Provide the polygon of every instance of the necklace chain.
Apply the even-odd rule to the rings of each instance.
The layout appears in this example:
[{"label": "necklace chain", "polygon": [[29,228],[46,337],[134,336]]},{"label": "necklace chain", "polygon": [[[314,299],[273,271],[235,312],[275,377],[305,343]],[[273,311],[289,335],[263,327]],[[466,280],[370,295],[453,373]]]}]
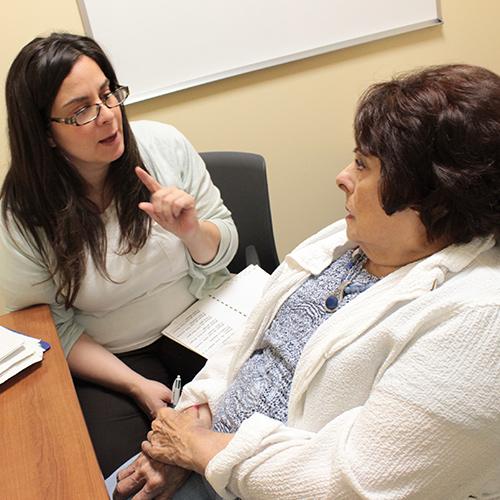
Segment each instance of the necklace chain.
[{"label": "necklace chain", "polygon": [[[366,255],[358,248],[353,251],[350,259],[345,268],[346,270],[343,278],[339,285],[334,290],[329,292],[326,297],[324,303],[324,307],[327,312],[332,313],[336,311],[341,301],[350,291],[347,289],[354,279],[361,271],[367,259]],[[355,291],[363,291],[356,288],[356,290],[352,290],[351,293]]]}]

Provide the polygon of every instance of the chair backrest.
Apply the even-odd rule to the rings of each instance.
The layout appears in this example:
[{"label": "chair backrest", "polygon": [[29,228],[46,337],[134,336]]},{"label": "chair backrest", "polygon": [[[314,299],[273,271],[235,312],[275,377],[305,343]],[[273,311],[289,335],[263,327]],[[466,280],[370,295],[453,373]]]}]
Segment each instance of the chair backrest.
[{"label": "chair backrest", "polygon": [[[219,188],[223,201],[231,212],[239,233],[239,244],[237,252],[233,260],[228,267],[231,272],[239,272],[251,263],[257,263],[265,270],[270,273],[279,265],[279,261],[276,250],[272,224],[267,181],[265,159],[259,154],[241,152],[219,151],[221,152],[204,152],[200,154],[205,163],[214,184]],[[252,254],[253,249],[257,252],[258,262],[253,261]]]}]

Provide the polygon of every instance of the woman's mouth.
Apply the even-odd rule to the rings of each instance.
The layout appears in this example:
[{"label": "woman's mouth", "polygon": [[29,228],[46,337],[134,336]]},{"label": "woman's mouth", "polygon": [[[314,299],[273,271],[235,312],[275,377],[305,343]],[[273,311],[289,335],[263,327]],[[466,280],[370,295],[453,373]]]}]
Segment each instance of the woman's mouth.
[{"label": "woman's mouth", "polygon": [[113,143],[116,138],[117,138],[118,132],[115,132],[115,133],[103,139],[98,142],[104,144],[109,144]]}]

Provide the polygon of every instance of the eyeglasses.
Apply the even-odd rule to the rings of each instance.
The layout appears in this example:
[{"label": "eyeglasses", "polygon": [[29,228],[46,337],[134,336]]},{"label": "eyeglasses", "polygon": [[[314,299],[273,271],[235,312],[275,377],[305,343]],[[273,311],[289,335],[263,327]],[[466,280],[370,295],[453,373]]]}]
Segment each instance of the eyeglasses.
[{"label": "eyeglasses", "polygon": [[129,95],[129,89],[125,86],[121,86],[115,90],[106,94],[102,99],[100,103],[93,104],[82,108],[71,116],[66,118],[50,117],[50,121],[71,125],[82,126],[95,120],[99,116],[101,108],[104,104],[108,108],[113,108],[122,104]]}]

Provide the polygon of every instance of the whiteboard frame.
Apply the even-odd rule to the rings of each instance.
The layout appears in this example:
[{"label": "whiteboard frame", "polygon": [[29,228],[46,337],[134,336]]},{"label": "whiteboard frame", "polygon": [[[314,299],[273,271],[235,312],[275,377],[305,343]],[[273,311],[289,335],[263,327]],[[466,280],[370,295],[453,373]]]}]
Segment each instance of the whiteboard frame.
[{"label": "whiteboard frame", "polygon": [[[443,24],[441,5],[441,0],[436,0],[437,18],[375,33],[346,40],[311,49],[288,54],[282,56],[261,61],[257,63],[245,65],[214,73],[200,76],[196,78],[146,91],[132,93],[128,99],[127,104],[138,102],[212,82],[255,71],[327,53],[393,36]],[[86,35],[90,37],[95,38],[87,12],[85,0],[77,0],[80,13]]]}]

